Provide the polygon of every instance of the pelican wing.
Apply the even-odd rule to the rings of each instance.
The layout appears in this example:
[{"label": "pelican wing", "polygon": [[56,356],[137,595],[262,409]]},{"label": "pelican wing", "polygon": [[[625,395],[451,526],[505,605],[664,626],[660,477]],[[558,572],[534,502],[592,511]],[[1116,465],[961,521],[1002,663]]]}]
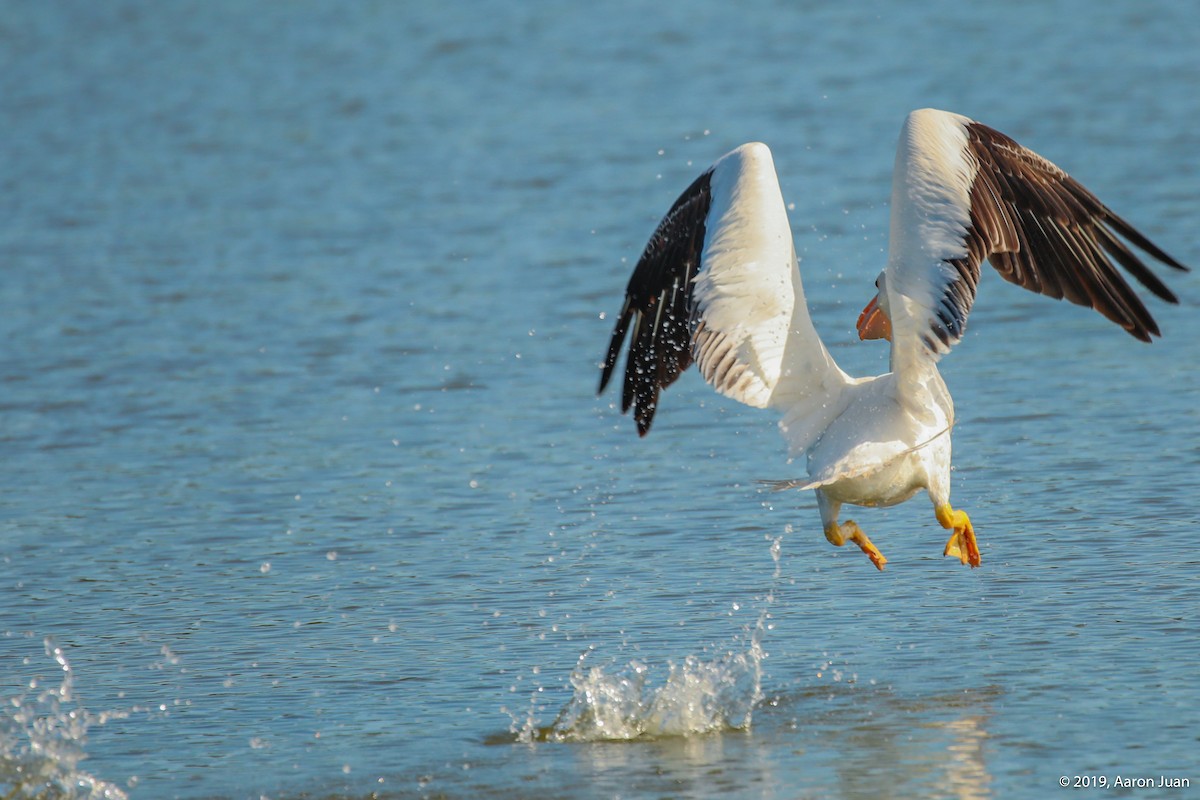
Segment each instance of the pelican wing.
[{"label": "pelican wing", "polygon": [[1175,269],[1187,270],[1058,167],[998,131],[957,114],[926,109],[911,112],[900,135],[894,177],[886,290],[893,330],[893,359],[920,354],[937,360],[962,337],[980,277],[980,264],[986,257],[1006,280],[1044,295],[1093,308],[1140,340],[1161,334],[1151,314],[1115,266],[1114,261],[1158,298],[1176,304],[1177,298],[1134,252],[1134,248]]},{"label": "pelican wing", "polygon": [[[613,373],[626,335],[632,335],[623,377],[622,412],[633,408],[639,434],[645,435],[653,419],[661,393],[694,361],[705,379],[720,393],[751,406],[779,408],[791,419],[794,430],[813,425],[803,401],[838,394],[849,380],[835,363],[814,330],[803,293],[790,228],[769,149],[761,143],[745,144],[720,159],[681,195],[651,237],[631,277],[602,370],[600,391],[604,390]],[[794,450],[805,444],[790,436]],[[827,402],[814,405],[833,408],[837,403]]]}]

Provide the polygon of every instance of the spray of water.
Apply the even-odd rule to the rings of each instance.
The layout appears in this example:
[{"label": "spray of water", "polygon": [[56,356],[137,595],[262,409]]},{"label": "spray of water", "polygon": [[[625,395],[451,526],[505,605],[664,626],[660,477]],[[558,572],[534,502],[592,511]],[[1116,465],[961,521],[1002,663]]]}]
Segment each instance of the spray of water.
[{"label": "spray of water", "polygon": [[46,655],[55,662],[61,673],[61,681],[44,686],[41,678],[30,678],[25,691],[3,699],[3,707],[0,711],[0,788],[5,799],[28,798],[63,800],[126,800],[127,796],[122,790],[81,770],[78,764],[86,758],[85,748],[89,728],[105,724],[109,719],[128,717],[128,712],[118,711],[94,713],[87,710],[75,692],[73,671],[64,651],[47,637],[44,642]]},{"label": "spray of water", "polygon": [[770,611],[781,570],[780,558],[782,537],[768,538],[775,566],[772,583],[756,623],[746,630],[738,645],[714,657],[687,656],[681,663],[669,663],[665,680],[657,681],[652,668],[640,660],[631,660],[624,668],[614,669],[585,664],[591,651],[584,651],[570,677],[572,697],[549,727],[539,727],[533,709],[523,721],[515,718],[511,732],[521,741],[585,741],[628,740],[644,737],[690,736],[726,730],[749,730],[754,710],[764,697],[762,690],[763,662],[768,655],[761,645],[765,632],[773,627]]}]

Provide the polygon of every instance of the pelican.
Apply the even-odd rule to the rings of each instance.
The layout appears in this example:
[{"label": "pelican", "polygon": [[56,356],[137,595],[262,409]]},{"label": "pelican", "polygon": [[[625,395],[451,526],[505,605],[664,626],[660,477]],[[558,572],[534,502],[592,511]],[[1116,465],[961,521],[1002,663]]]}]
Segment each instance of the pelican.
[{"label": "pelican", "polygon": [[1173,304],[1179,300],[1135,253],[1134,248],[1175,270],[1187,270],[1056,165],[996,130],[959,114],[926,108],[909,114],[901,130],[894,166],[887,263],[874,284],[878,291],[858,319],[859,337],[890,339],[890,372],[872,377],[851,377],[838,366],[814,329],[805,299],[788,219],[769,148],[761,143],[744,144],[718,160],[681,194],[651,237],[630,278],[601,371],[600,393],[611,380],[626,335],[631,332],[621,399],[622,414],[632,408],[639,436],[648,433],[661,395],[693,362],[714,390],[750,406],[776,410],[791,456],[807,456],[807,479],[781,482],[774,488],[814,489],[826,539],[837,547],[853,541],[880,571],[888,561],[855,521],[838,522],[842,504],[886,508],[926,490],[939,525],[952,533],[942,553],[977,568],[982,561],[970,516],[950,504],[951,431],[954,424],[954,404],[936,365],[963,336],[985,259],[1007,280],[1037,293],[1094,309],[1143,342],[1161,335],[1157,324],[1113,262],[1158,298]]}]

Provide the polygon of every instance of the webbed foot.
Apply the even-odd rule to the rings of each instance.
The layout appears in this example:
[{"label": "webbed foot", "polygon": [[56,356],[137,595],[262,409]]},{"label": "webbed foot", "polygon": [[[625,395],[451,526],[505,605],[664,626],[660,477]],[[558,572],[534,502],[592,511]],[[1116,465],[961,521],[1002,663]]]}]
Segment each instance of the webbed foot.
[{"label": "webbed foot", "polygon": [[855,543],[868,557],[878,570],[883,570],[887,560],[856,523],[851,520],[840,524],[835,522],[826,527],[825,534],[828,541],[835,546],[842,546],[848,541]]},{"label": "webbed foot", "polygon": [[957,557],[963,565],[969,564],[973,568],[980,567],[981,559],[974,530],[968,515],[963,510],[955,510],[947,503],[938,506],[935,510],[938,521],[944,528],[954,530],[944,549],[944,555]]}]

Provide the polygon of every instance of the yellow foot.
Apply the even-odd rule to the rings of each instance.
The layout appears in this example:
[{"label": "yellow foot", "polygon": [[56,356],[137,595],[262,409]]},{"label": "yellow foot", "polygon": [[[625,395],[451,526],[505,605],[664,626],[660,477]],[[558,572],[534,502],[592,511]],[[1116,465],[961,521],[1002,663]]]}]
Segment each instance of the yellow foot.
[{"label": "yellow foot", "polygon": [[973,527],[967,514],[963,511],[954,509],[948,504],[943,504],[935,509],[938,521],[944,528],[954,530],[944,549],[944,555],[957,557],[963,565],[969,564],[972,568],[979,567],[981,563],[981,559]]},{"label": "yellow foot", "polygon": [[841,524],[834,523],[825,528],[825,534],[828,541],[835,546],[842,546],[848,541],[854,542],[868,557],[878,570],[883,570],[887,560],[855,522],[849,521]]}]

